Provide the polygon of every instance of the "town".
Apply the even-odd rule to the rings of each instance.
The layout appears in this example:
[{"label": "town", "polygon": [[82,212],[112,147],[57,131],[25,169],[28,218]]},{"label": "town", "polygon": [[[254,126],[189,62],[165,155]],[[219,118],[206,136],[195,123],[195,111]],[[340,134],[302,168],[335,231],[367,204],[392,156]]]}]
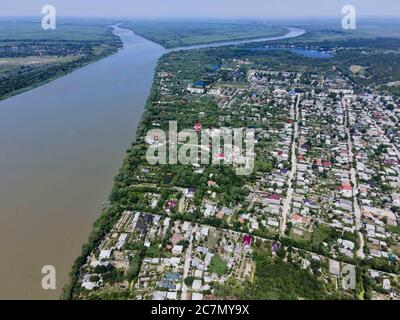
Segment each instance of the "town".
[{"label": "town", "polygon": [[[275,52],[267,61],[253,48],[242,51],[229,48],[218,48],[168,54],[161,58],[154,81],[153,88],[138,135],[118,176],[104,218],[112,212],[113,221],[108,223],[109,229],[82,260],[78,268],[74,295],[75,299],[121,298],[167,300],[250,299],[264,298],[279,299],[397,299],[400,288],[399,276],[400,232],[399,222],[400,202],[400,166],[397,98],[387,92],[357,84],[353,78],[357,72],[344,72],[321,62],[324,72],[316,72],[313,66],[300,63],[288,68],[290,52]],[[144,156],[149,146],[163,142],[146,138],[147,131],[158,129],[168,131],[169,121],[175,117],[179,130],[191,129],[200,135],[201,129],[209,129],[212,134],[220,135],[221,128],[252,128],[254,132],[254,171],[246,177],[235,174],[235,163],[221,150],[212,153],[212,157],[222,161],[220,165],[198,163],[150,165]],[[178,139],[178,145],[186,142]]]}]

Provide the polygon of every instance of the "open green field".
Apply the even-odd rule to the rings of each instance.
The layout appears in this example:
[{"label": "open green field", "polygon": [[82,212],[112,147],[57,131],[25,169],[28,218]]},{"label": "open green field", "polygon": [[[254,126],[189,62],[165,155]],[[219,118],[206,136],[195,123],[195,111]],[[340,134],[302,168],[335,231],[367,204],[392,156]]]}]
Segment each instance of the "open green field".
[{"label": "open green field", "polygon": [[0,70],[2,70],[2,67],[17,67],[23,65],[34,65],[47,64],[59,62],[59,63],[72,61],[81,58],[78,56],[64,57],[44,56],[40,56],[38,57],[15,58],[0,58]]},{"label": "open green field", "polygon": [[392,38],[400,38],[400,24],[394,20],[370,19],[361,19],[357,20],[356,29],[352,30],[346,30],[342,28],[340,19],[331,20],[327,19],[328,20],[317,20],[309,22],[302,21],[292,22],[287,22],[288,26],[295,25],[307,31],[305,35],[299,38],[290,39],[287,41],[302,41],[302,42],[343,40],[360,39]]},{"label": "open green field", "polygon": [[70,41],[104,41],[113,39],[113,35],[111,34],[109,25],[113,24],[115,22],[106,20],[94,19],[60,18],[57,19],[57,26],[56,30],[43,30],[41,24],[41,17],[35,18],[0,18],[0,41],[13,40],[47,40]]},{"label": "open green field", "polygon": [[242,21],[236,22],[211,22],[207,21],[201,22],[156,21],[133,21],[131,22],[125,22],[122,26],[130,29],[143,37],[160,44],[166,48],[170,48],[223,41],[247,39],[283,35],[288,31],[279,26],[274,26],[259,22],[246,22]]}]

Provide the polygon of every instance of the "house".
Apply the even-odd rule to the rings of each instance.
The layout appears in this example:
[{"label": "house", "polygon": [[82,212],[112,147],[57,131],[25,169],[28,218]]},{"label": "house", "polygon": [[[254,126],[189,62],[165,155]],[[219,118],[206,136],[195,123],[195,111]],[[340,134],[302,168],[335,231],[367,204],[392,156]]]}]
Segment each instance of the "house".
[{"label": "house", "polygon": [[340,274],[340,263],[338,261],[331,259],[329,259],[329,272],[334,275],[339,276]]},{"label": "house", "polygon": [[243,238],[242,242],[243,246],[251,246],[252,241],[252,237],[251,236],[246,234],[246,235],[243,236]]},{"label": "house", "polygon": [[169,281],[179,281],[180,277],[179,273],[175,272],[168,272],[164,274],[163,278]]},{"label": "house", "polygon": [[191,93],[199,94],[203,94],[205,93],[205,89],[203,88],[194,87],[193,85],[189,85],[187,88],[187,91]]},{"label": "house", "polygon": [[207,183],[208,187],[212,187],[216,186],[216,182],[211,180],[207,181]]},{"label": "house", "polygon": [[202,281],[198,279],[195,279],[192,284],[192,289],[197,291],[201,290],[202,285]]},{"label": "house", "polygon": [[209,252],[208,248],[202,246],[198,246],[196,249],[196,253],[197,252],[204,254],[204,255],[208,253]]},{"label": "house", "polygon": [[214,216],[217,209],[217,207],[213,205],[207,204],[206,203],[204,210],[203,208],[203,213],[206,218],[213,216]]},{"label": "house", "polygon": [[187,198],[194,198],[196,191],[196,189],[194,188],[188,188],[185,192]]},{"label": "house", "polygon": [[385,279],[383,280],[383,284],[382,286],[384,290],[389,291],[391,287],[391,283],[389,279]]},{"label": "house", "polygon": [[272,218],[269,217],[267,223],[268,225],[272,227],[277,228],[279,227],[279,223],[276,219]]},{"label": "house", "polygon": [[165,300],[167,295],[167,292],[163,291],[155,291],[153,294],[152,299],[157,301],[161,300]]},{"label": "house", "polygon": [[339,199],[338,205],[341,209],[349,211],[352,211],[353,209],[353,205],[352,201],[344,199]]},{"label": "house", "polygon": [[157,287],[169,290],[174,291],[178,288],[177,284],[180,280],[180,274],[176,272],[166,272],[163,276],[161,281],[157,284]]},{"label": "house", "polygon": [[298,224],[302,224],[308,221],[301,215],[299,214],[294,214],[291,218],[291,220],[290,220],[294,225]]},{"label": "house", "polygon": [[323,168],[324,167],[330,168],[332,165],[333,164],[329,161],[323,161],[322,166],[323,164]]},{"label": "house", "polygon": [[195,270],[194,277],[197,278],[202,278],[203,276],[203,271],[199,270]]},{"label": "house", "polygon": [[205,226],[201,228],[201,232],[200,230],[202,236],[207,237],[208,235],[208,233],[210,229],[210,228]]},{"label": "house", "polygon": [[203,294],[195,292],[193,293],[192,294],[192,300],[203,300]]},{"label": "house", "polygon": [[393,206],[398,207],[400,207],[400,193],[392,193],[391,195],[393,203]]},{"label": "house", "polygon": [[166,204],[166,208],[169,209],[171,209],[175,207],[177,203],[177,201],[175,200],[168,200]]},{"label": "house", "polygon": [[86,282],[83,282],[81,286],[83,287],[87,290],[92,290],[98,287],[97,283],[93,282],[89,282],[85,281]]},{"label": "house", "polygon": [[347,240],[338,239],[338,243],[341,244],[342,247],[346,249],[353,250],[354,250],[355,246],[356,245],[352,242]]},{"label": "house", "polygon": [[119,251],[122,248],[126,241],[128,237],[128,234],[124,233],[122,233],[119,237],[118,241],[116,245],[116,247]]},{"label": "house", "polygon": [[97,274],[85,274],[83,277],[83,281],[81,286],[87,290],[92,290],[98,287],[98,282],[91,281],[92,277],[97,276]]},{"label": "house", "polygon": [[109,259],[111,258],[112,250],[101,250],[99,255],[99,259],[102,260]]},{"label": "house", "polygon": [[302,259],[302,269],[308,269],[310,267],[311,263],[310,261],[306,259]]},{"label": "house", "polygon": [[205,257],[204,262],[204,263],[206,267],[211,263],[211,261],[214,256],[214,254],[213,254],[209,252],[208,252]]},{"label": "house", "polygon": [[152,222],[154,218],[154,216],[150,214],[144,214],[143,219],[143,221],[147,224]]},{"label": "house", "polygon": [[280,205],[281,201],[281,196],[278,194],[273,194],[269,197],[268,201],[269,203],[274,204]]},{"label": "house", "polygon": [[138,222],[137,224],[136,222],[135,230],[136,230],[144,234],[148,233],[147,232],[147,226],[144,224]]},{"label": "house", "polygon": [[229,216],[233,215],[234,211],[231,209],[226,207],[222,207],[221,212],[225,215]]},{"label": "house", "polygon": [[173,291],[175,292],[167,292],[167,294],[166,298],[169,300],[176,300],[177,298],[177,292]]},{"label": "house", "polygon": [[183,250],[183,246],[179,245],[174,245],[172,251],[172,252],[174,255],[178,255],[182,254]]},{"label": "house", "polygon": [[272,252],[274,253],[278,251],[281,247],[281,244],[278,242],[274,241],[272,244]]},{"label": "house", "polygon": [[202,128],[202,124],[200,123],[195,123],[194,128],[194,129],[196,132],[200,132]]},{"label": "house", "polygon": [[216,218],[220,220],[223,219],[224,215],[225,214],[221,211],[219,211],[215,216]]},{"label": "house", "polygon": [[192,259],[191,262],[192,267],[198,270],[205,270],[205,267],[203,261],[196,257]]},{"label": "house", "polygon": [[193,83],[188,85],[187,90],[188,92],[198,94],[204,94],[206,91],[207,86],[208,88],[208,83],[207,83],[203,81],[197,81]]},{"label": "house", "polygon": [[343,196],[347,198],[353,197],[352,196],[352,188],[351,184],[347,183],[343,183],[339,188],[340,189]]},{"label": "house", "polygon": [[382,252],[378,250],[372,249],[370,249],[370,254],[371,256],[379,258],[382,257]]}]

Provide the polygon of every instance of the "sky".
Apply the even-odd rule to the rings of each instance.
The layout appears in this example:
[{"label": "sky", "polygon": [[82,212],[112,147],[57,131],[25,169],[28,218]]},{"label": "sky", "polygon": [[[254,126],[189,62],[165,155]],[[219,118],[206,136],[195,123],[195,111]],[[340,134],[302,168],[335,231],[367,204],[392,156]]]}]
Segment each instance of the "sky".
[{"label": "sky", "polygon": [[41,15],[41,8],[45,5],[54,5],[59,16],[70,16],[133,17],[213,17],[229,18],[236,17],[268,17],[272,18],[293,17],[336,17],[341,16],[341,8],[348,4],[355,6],[358,17],[378,17],[385,16],[400,17],[400,0],[395,0],[0,0],[0,16],[32,16]]}]

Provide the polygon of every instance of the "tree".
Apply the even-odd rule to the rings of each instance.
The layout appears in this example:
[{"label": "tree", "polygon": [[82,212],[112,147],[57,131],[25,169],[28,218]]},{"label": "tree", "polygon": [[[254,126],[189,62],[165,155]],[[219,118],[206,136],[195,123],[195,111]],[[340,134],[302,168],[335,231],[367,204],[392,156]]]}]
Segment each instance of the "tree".
[{"label": "tree", "polygon": [[191,287],[195,279],[193,276],[189,276],[184,279],[184,284],[185,282],[186,286]]}]

